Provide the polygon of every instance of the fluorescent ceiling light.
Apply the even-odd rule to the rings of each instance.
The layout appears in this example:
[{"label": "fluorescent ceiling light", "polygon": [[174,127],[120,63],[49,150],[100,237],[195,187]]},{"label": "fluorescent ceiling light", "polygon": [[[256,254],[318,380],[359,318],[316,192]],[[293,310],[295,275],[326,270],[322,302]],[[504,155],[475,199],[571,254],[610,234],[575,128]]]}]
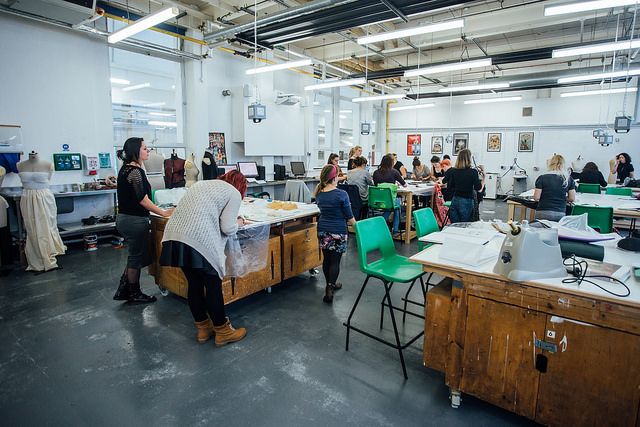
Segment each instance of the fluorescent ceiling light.
[{"label": "fluorescent ceiling light", "polygon": [[110,82],[114,84],[118,84],[129,85],[130,83],[130,81],[128,80],[116,78],[110,78]]},{"label": "fluorescent ceiling light", "polygon": [[327,81],[317,84],[305,86],[304,89],[306,91],[316,90],[328,88],[349,86],[351,85],[366,84],[366,78],[357,78],[355,79],[339,79]]},{"label": "fluorescent ceiling light", "polygon": [[108,41],[111,45],[163,22],[178,15],[180,11],[175,7],[168,7],[152,14],[150,14],[115,32],[108,36]]},{"label": "fluorescent ceiling light", "polygon": [[342,119],[347,119],[347,116],[343,115],[340,115],[339,118]]},{"label": "fluorescent ceiling light", "polygon": [[398,111],[416,109],[420,109],[433,107],[436,105],[433,103],[424,103],[426,104],[407,105],[390,107],[389,110],[392,111]]},{"label": "fluorescent ceiling light", "polygon": [[462,70],[481,67],[490,66],[492,65],[492,58],[485,58],[487,59],[474,60],[455,63],[445,64],[426,67],[413,70],[405,71],[404,76],[409,77],[453,71]]},{"label": "fluorescent ceiling light", "polygon": [[354,98],[350,101],[355,102],[362,102],[377,101],[381,100],[400,99],[404,98],[406,96],[403,94],[386,94],[382,95],[378,95],[365,97],[360,97]]},{"label": "fluorescent ceiling light", "polygon": [[365,44],[374,43],[387,40],[409,37],[417,35],[425,34],[448,30],[460,28],[464,27],[464,20],[462,19],[455,20],[400,30],[381,33],[369,36],[362,37],[357,39],[357,44]]},{"label": "fluorescent ceiling light", "polygon": [[623,71],[604,73],[588,74],[572,76],[558,79],[557,83],[561,84],[597,80],[601,80],[617,78],[640,75],[640,69],[636,69],[634,70]]},{"label": "fluorescent ceiling light", "polygon": [[515,96],[513,97],[504,97],[488,98],[478,99],[466,100],[465,99],[464,104],[475,104],[492,103],[503,102],[518,101],[522,100],[522,96]]},{"label": "fluorescent ceiling light", "polygon": [[544,16],[550,16],[559,15],[572,13],[576,13],[594,10],[611,8],[629,5],[635,5],[638,0],[596,0],[592,1],[546,6],[544,10]]},{"label": "fluorescent ceiling light", "polygon": [[155,103],[151,103],[143,104],[143,107],[155,107],[167,105],[166,104],[165,102],[153,102]]},{"label": "fluorescent ceiling light", "polygon": [[148,82],[147,82],[140,84],[123,88],[122,91],[132,91],[141,89],[146,88],[151,86],[152,85]]},{"label": "fluorescent ceiling light", "polygon": [[584,55],[630,49],[640,48],[640,39],[629,40],[611,43],[605,43],[576,47],[572,48],[556,49],[552,51],[552,57],[555,58]]},{"label": "fluorescent ceiling light", "polygon": [[611,89],[597,90],[574,92],[569,92],[561,93],[560,97],[576,97],[583,96],[600,95],[607,94],[624,93],[628,93],[637,92],[638,88],[632,87],[630,88],[619,88]]},{"label": "fluorescent ceiling light", "polygon": [[152,112],[148,113],[148,114],[152,116],[167,117],[174,117],[175,115],[176,114],[168,113]]},{"label": "fluorescent ceiling light", "polygon": [[339,110],[340,113],[346,113],[351,114],[352,112],[352,110]]},{"label": "fluorescent ceiling light", "polygon": [[465,91],[484,90],[501,89],[510,87],[509,83],[486,83],[484,84],[471,85],[463,86],[459,86],[442,88],[437,91],[441,93],[460,92]]},{"label": "fluorescent ceiling light", "polygon": [[324,113],[331,113],[331,110],[327,110],[329,109],[325,110],[324,109]]},{"label": "fluorescent ceiling light", "polygon": [[312,64],[312,59],[304,59],[302,60],[292,61],[288,62],[259,67],[246,70],[245,73],[246,75],[250,75],[281,70],[307,66]]},{"label": "fluorescent ceiling light", "polygon": [[388,90],[393,90],[395,89],[387,85],[377,82],[373,80],[371,80],[368,82],[379,86],[384,88]]},{"label": "fluorescent ceiling light", "polygon": [[176,122],[158,121],[148,121],[148,125],[157,126],[173,127],[177,127],[177,123]]}]

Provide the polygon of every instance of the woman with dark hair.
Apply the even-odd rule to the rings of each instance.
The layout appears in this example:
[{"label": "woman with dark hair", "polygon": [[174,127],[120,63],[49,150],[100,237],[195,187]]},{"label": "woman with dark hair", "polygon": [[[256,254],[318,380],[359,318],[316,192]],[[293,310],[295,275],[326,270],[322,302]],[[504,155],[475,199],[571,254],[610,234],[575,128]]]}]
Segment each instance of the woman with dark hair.
[{"label": "woman with dark hair", "polygon": [[320,182],[315,191],[315,198],[320,211],[320,216],[318,222],[318,241],[323,254],[323,271],[326,281],[325,294],[322,300],[326,303],[332,304],[334,291],[342,288],[341,284],[337,282],[340,270],[340,262],[342,254],[346,252],[348,235],[347,225],[354,225],[356,221],[351,210],[351,206],[347,192],[337,188],[338,168],[334,165],[325,165],[320,174]]},{"label": "woman with dark hair", "polygon": [[407,172],[406,168],[401,161],[398,161],[397,155],[396,153],[392,153],[393,164],[393,168],[395,169],[401,174],[402,178],[407,178]]},{"label": "woman with dark hair", "polygon": [[157,298],[142,293],[140,286],[140,270],[151,263],[151,254],[149,246],[149,234],[150,230],[149,211],[164,217],[171,215],[171,210],[164,210],[156,206],[151,200],[151,187],[142,164],[149,158],[149,151],[142,138],[134,137],[127,139],[122,149],[117,151],[117,157],[124,162],[118,173],[117,184],[118,214],[116,220],[116,227],[119,233],[124,236],[128,244],[128,255],[127,264],[121,277],[119,285],[113,299],[126,301],[130,304],[137,304],[154,302]]},{"label": "woman with dark hair", "polygon": [[421,181],[428,179],[430,175],[430,173],[426,166],[427,165],[422,164],[419,157],[415,156],[412,162],[413,169],[412,172],[412,179]]},{"label": "woman with dark hair", "polygon": [[[381,160],[381,162],[377,170],[373,174],[373,179],[376,186],[382,183],[396,184],[399,183],[403,186],[407,185],[400,173],[393,166],[393,154],[386,154]],[[394,214],[392,232],[394,236],[399,235],[400,215],[400,208],[399,206],[394,209]],[[383,216],[387,221],[391,213],[389,212],[384,212]]]},{"label": "woman with dark hair", "polygon": [[582,170],[579,174],[580,183],[598,184],[602,187],[607,187],[607,182],[604,178],[603,174],[599,170],[597,166],[594,162],[589,162],[585,164]]},{"label": "woman with dark hair", "polygon": [[470,149],[462,149],[458,154],[458,156],[455,169],[445,175],[443,181],[446,185],[453,196],[449,210],[449,216],[452,223],[461,222],[470,222],[473,220],[474,198],[474,191],[480,191],[484,184],[484,174],[480,180],[479,172],[472,167],[472,158]]},{"label": "woman with dark hair", "polygon": [[437,181],[439,179],[444,177],[445,172],[440,162],[440,157],[433,155],[430,161],[431,165],[430,177],[433,181]]},{"label": "woman with dark hair", "polygon": [[195,322],[198,343],[204,343],[215,334],[215,345],[220,346],[240,340],[246,335],[246,328],[235,329],[226,316],[222,291],[222,279],[225,275],[225,248],[228,238],[236,233],[239,227],[245,224],[244,219],[239,216],[239,210],[247,188],[247,181],[243,174],[235,170],[229,172],[214,180],[199,181],[191,186],[179,203],[165,227],[162,243],[161,265],[181,268],[188,282],[188,304]]},{"label": "woman with dark hair", "polygon": [[616,174],[616,183],[620,184],[624,184],[626,178],[634,179],[634,168],[631,163],[631,159],[629,154],[623,152],[616,156],[616,160],[614,164],[611,169],[611,174]]},{"label": "woman with dark hair", "polygon": [[331,153],[328,158],[327,165],[333,165],[337,168],[338,172],[338,182],[341,182],[347,179],[347,176],[343,174],[343,173],[339,165],[339,155],[335,153]]}]

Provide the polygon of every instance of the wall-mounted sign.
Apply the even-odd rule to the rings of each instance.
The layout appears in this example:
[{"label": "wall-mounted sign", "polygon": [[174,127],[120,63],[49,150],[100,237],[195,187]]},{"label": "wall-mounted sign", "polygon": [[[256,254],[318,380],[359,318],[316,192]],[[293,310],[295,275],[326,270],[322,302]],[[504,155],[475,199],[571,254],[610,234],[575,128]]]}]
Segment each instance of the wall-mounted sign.
[{"label": "wall-mounted sign", "polygon": [[99,167],[102,169],[107,169],[112,167],[110,153],[106,152],[101,152],[103,153],[98,153],[99,163]]},{"label": "wall-mounted sign", "polygon": [[54,167],[55,171],[65,171],[82,170],[81,153],[57,153],[53,155],[53,159]]},{"label": "wall-mounted sign", "polygon": [[63,144],[62,147],[63,151],[67,152],[68,150],[69,152],[69,148],[70,148],[68,144]]}]

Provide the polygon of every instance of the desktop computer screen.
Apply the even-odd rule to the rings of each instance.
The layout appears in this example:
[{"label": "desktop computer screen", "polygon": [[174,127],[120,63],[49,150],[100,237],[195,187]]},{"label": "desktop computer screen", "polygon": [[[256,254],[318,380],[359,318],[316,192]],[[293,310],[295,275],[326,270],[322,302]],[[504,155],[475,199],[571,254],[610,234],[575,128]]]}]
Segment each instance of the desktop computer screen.
[{"label": "desktop computer screen", "polygon": [[229,172],[233,170],[237,170],[237,169],[236,165],[219,165],[217,166],[219,175],[221,175]]},{"label": "desktop computer screen", "polygon": [[300,161],[291,161],[290,163],[292,175],[297,176],[304,176],[306,173],[305,167],[305,163]]},{"label": "desktop computer screen", "polygon": [[259,176],[257,164],[256,162],[239,162],[237,163],[238,169],[245,177],[250,178],[256,178]]}]

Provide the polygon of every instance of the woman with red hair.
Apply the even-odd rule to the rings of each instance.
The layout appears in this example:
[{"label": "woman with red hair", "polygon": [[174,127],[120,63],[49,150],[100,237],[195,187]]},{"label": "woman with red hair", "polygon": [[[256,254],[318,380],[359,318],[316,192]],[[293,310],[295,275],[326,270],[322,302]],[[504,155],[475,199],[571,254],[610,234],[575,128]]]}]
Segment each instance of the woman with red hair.
[{"label": "woman with red hair", "polygon": [[188,304],[194,319],[197,332],[197,342],[204,343],[215,334],[215,345],[220,346],[240,340],[247,334],[245,328],[234,329],[225,313],[222,289],[222,279],[225,275],[225,248],[228,238],[236,233],[239,226],[244,226],[244,221],[238,214],[247,186],[247,179],[239,171],[231,171],[214,180],[199,181],[190,187],[179,203],[166,225],[162,242],[161,265],[181,268],[188,282]]}]

